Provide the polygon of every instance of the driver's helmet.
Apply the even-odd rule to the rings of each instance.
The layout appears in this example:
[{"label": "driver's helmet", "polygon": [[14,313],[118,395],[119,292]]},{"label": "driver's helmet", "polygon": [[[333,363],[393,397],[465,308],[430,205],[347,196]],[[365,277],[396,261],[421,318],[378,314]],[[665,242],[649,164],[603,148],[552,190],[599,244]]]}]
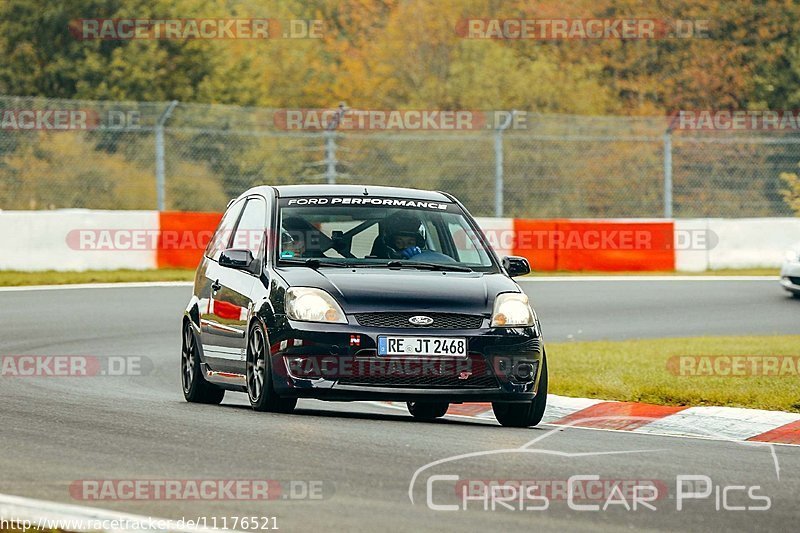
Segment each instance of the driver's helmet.
[{"label": "driver's helmet", "polygon": [[412,246],[425,247],[425,243],[424,228],[420,219],[409,213],[398,213],[386,219],[385,223],[384,242],[391,252],[398,254],[404,249]]}]

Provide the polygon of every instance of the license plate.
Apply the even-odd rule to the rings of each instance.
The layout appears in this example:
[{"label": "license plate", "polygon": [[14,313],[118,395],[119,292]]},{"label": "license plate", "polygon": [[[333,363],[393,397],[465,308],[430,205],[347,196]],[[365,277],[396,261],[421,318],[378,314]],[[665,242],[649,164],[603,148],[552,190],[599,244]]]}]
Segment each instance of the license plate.
[{"label": "license plate", "polygon": [[467,353],[467,342],[466,338],[442,337],[422,337],[400,336],[378,336],[378,356],[412,355],[444,356],[451,357],[465,357]]}]

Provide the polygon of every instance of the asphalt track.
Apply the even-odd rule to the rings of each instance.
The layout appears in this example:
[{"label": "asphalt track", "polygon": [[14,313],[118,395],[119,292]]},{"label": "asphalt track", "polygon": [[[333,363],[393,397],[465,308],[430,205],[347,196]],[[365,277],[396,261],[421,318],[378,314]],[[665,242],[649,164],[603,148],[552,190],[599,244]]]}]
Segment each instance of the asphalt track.
[{"label": "asphalt track", "polygon": [[[262,414],[251,411],[243,394],[229,393],[222,406],[189,405],[183,401],[178,383],[179,320],[190,291],[188,287],[161,287],[0,292],[0,355],[44,355],[145,356],[154,368],[144,376],[63,378],[0,377],[0,489],[2,493],[176,519],[194,517],[275,516],[282,531],[417,531],[644,530],[742,531],[795,529],[800,513],[800,448],[695,439],[546,426],[527,430],[507,429],[490,422],[449,417],[435,423],[417,423],[404,413],[377,404],[301,401],[294,415]],[[786,297],[774,281],[600,281],[550,280],[524,283],[538,311],[548,340],[743,334],[795,333],[800,302]],[[520,510],[516,500],[484,509],[482,501],[467,501],[467,511],[430,510],[426,503],[429,493],[434,504],[459,504],[456,481],[430,475],[458,476],[459,480],[547,480],[558,483],[576,475],[597,475],[603,480],[645,481],[661,488],[652,509],[642,506],[628,511],[623,504],[601,509],[608,492],[588,503],[601,505],[600,511],[572,510],[562,495],[550,493],[546,510]],[[146,500],[93,502],[73,498],[69,489],[76,480],[259,479],[321,481],[323,499],[256,502],[237,500],[199,501]],[[678,512],[677,479],[679,475],[708,475],[713,485],[709,498],[686,500]],[[771,502],[768,511],[730,509],[765,504],[730,486],[744,487],[754,496],[767,496]],[[427,464],[463,454],[495,452],[449,460],[415,473]],[[541,507],[542,500],[527,500],[522,506]],[[520,447],[537,438],[524,452]]]}]

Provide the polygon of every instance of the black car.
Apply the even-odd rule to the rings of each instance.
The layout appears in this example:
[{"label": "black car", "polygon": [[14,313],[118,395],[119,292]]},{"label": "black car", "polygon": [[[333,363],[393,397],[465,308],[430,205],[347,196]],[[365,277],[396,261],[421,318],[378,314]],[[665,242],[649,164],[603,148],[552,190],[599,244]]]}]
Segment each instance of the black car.
[{"label": "black car", "polygon": [[491,402],[498,421],[505,426],[528,427],[540,423],[546,406],[548,371],[538,318],[513,277],[531,272],[526,259],[512,256],[499,261],[475,222],[460,202],[447,193],[374,186],[301,185],[253,188],[231,202],[196,272],[194,291],[183,319],[182,384],[186,401],[219,404],[226,390],[246,392],[254,410],[289,413],[300,398],[342,401],[369,400],[405,401],[413,417],[430,420],[444,415],[450,403]]}]

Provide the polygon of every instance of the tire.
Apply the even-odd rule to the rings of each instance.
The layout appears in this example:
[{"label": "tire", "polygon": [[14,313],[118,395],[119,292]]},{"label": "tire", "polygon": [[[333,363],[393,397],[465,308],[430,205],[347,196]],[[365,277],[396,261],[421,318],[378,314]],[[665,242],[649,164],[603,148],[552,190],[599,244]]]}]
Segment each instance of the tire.
[{"label": "tire", "polygon": [[539,385],[536,396],[530,402],[524,403],[511,403],[493,402],[492,406],[496,418],[501,425],[507,427],[529,427],[538,425],[542,420],[545,410],[547,401],[548,381],[548,373],[546,355],[543,353],[543,365]]},{"label": "tire", "polygon": [[207,382],[203,376],[200,363],[199,350],[196,337],[190,322],[186,320],[184,324],[182,339],[181,372],[182,388],[185,400],[190,403],[219,404],[224,398],[225,390]]},{"label": "tire", "polygon": [[417,419],[430,421],[441,417],[445,415],[449,407],[449,402],[407,402],[407,408],[412,416]]},{"label": "tire", "polygon": [[291,413],[297,404],[297,398],[282,398],[275,393],[272,382],[271,361],[267,354],[269,348],[264,331],[261,325],[256,322],[251,327],[248,339],[246,370],[247,391],[251,406],[255,411],[264,412]]}]

